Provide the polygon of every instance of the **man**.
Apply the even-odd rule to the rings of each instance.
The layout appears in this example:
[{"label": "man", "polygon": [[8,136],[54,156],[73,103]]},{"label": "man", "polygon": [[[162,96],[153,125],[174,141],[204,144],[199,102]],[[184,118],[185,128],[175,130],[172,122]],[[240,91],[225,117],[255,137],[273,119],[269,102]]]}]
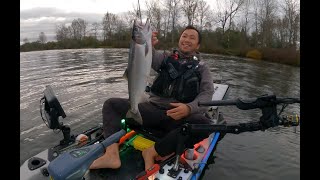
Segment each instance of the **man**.
[{"label": "man", "polygon": [[[187,26],[181,34],[178,45],[178,50],[176,50],[170,55],[162,54],[157,52],[153,48],[152,68],[159,73],[151,87],[150,97],[148,101],[139,104],[139,110],[142,117],[144,127],[156,128],[166,133],[166,136],[153,146],[144,150],[142,154],[145,164],[145,169],[151,168],[157,155],[163,157],[171,154],[175,152],[177,141],[176,137],[180,126],[185,123],[202,124],[209,123],[210,119],[206,117],[207,107],[198,107],[198,101],[205,101],[212,98],[213,90],[213,80],[209,69],[200,59],[200,55],[198,51],[201,41],[201,36],[198,30],[192,26]],[[118,98],[110,98],[104,103],[102,112],[103,114],[103,121],[104,137],[106,138],[121,129],[121,121],[125,116],[129,108],[129,103],[128,99]],[[120,167],[121,163],[119,155],[119,146],[117,142],[106,148],[105,154],[93,162],[89,169],[110,168],[116,169]],[[190,146],[207,137],[210,134],[206,133],[204,134],[198,134],[191,137],[188,146]],[[152,46],[158,44],[157,32],[153,32],[152,37]]]}]

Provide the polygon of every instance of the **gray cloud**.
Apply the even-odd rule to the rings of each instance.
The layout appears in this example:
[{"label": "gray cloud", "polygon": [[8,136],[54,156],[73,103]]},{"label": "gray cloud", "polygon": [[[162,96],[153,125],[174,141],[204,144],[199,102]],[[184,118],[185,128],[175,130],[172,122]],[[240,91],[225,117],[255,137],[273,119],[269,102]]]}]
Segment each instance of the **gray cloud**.
[{"label": "gray cloud", "polygon": [[82,18],[90,24],[94,22],[101,22],[104,14],[91,13],[78,13],[74,12],[70,13],[54,8],[33,8],[35,9],[24,10],[20,11],[20,42],[25,38],[29,38],[29,41],[34,41],[38,39],[40,32],[44,32],[46,35],[49,42],[55,39],[55,34],[56,26],[60,24],[66,24],[71,23],[74,19],[78,18]]}]

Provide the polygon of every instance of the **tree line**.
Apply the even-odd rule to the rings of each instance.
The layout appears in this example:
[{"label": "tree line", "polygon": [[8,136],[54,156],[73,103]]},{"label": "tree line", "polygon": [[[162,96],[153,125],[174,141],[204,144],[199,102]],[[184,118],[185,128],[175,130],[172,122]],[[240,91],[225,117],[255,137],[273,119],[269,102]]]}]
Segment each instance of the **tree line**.
[{"label": "tree line", "polygon": [[[142,19],[150,18],[152,24],[152,28],[159,33],[158,38],[161,42],[157,45],[157,49],[170,49],[177,46],[177,42],[180,34],[184,27],[188,25],[192,25],[198,28],[201,32],[203,39],[200,48],[201,52],[233,55],[276,62],[293,65],[300,65],[300,5],[298,0],[214,0],[215,6],[211,7],[205,0],[147,0],[145,5],[146,9],[141,12]],[[134,5],[133,10],[120,14],[115,14],[106,12],[101,22],[88,23],[85,19],[78,18],[73,20],[70,25],[62,24],[56,24],[56,41],[47,42],[45,33],[41,32],[37,41],[33,42],[29,42],[27,38],[24,39],[24,44],[20,46],[20,51],[75,48],[103,48],[107,47],[114,48],[128,48],[131,39],[132,23],[134,19],[140,19],[140,15],[138,5]]]}]

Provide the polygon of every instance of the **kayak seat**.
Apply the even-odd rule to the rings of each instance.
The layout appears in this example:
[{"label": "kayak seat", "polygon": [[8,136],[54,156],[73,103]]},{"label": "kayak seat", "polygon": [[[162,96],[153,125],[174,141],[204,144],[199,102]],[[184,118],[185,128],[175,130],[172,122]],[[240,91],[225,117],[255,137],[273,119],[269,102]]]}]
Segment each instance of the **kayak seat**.
[{"label": "kayak seat", "polygon": [[126,126],[132,130],[136,131],[136,132],[141,134],[147,138],[153,141],[157,142],[162,138],[164,137],[166,133],[165,132],[158,129],[148,128],[144,127],[137,123],[134,119],[130,118],[126,118],[126,123],[125,121]]},{"label": "kayak seat", "polygon": [[[153,141],[157,142],[163,138],[166,134],[167,133],[163,131],[158,129],[144,127],[142,126],[133,119],[131,118],[126,118],[125,121],[126,126],[131,129],[141,134],[147,138]],[[213,120],[209,113],[205,113],[204,115]],[[218,116],[220,117],[217,119],[222,119],[224,118],[219,118],[222,116]],[[222,122],[218,122],[220,124]],[[214,122],[214,123],[218,123],[216,122]],[[220,113],[218,114],[220,115]]]}]

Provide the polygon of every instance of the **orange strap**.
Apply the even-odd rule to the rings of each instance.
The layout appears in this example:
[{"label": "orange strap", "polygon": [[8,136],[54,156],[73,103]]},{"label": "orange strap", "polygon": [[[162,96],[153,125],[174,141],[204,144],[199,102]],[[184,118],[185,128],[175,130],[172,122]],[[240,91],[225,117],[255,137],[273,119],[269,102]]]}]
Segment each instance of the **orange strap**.
[{"label": "orange strap", "polygon": [[153,174],[154,174],[160,170],[160,165],[158,164],[154,164],[154,165],[145,171],[142,172],[138,174],[135,178],[135,180],[145,180],[150,176]]},{"label": "orange strap", "polygon": [[126,140],[130,138],[137,133],[133,130],[131,130],[131,131],[127,133],[123,136],[121,137],[119,141],[119,145],[120,145],[126,141]]}]

